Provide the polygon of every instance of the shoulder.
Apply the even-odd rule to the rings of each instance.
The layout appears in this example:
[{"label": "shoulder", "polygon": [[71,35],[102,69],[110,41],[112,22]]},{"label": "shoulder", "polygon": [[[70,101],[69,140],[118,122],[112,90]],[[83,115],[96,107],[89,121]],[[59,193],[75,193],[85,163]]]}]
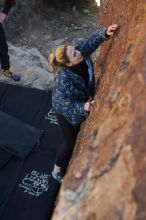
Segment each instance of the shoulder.
[{"label": "shoulder", "polygon": [[55,80],[55,86],[56,86],[61,89],[63,89],[67,87],[70,87],[72,84],[74,80],[73,75],[71,71],[66,69],[64,69],[60,71],[59,72],[56,77]]},{"label": "shoulder", "polygon": [[64,69],[58,73],[57,77],[58,81],[61,81],[59,82],[64,81],[73,81],[71,80],[75,78],[75,74],[71,71],[67,69]]}]

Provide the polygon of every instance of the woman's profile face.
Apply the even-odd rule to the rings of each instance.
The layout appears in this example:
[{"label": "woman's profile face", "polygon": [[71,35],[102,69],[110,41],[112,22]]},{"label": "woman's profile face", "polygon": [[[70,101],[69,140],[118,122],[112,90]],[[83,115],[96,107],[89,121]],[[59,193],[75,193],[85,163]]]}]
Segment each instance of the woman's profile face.
[{"label": "woman's profile face", "polygon": [[80,51],[74,48],[76,47],[73,46],[67,46],[67,48],[66,52],[68,59],[69,57],[70,62],[67,63],[66,66],[73,66],[78,64],[83,61],[84,57],[83,59],[83,56],[82,56]]}]

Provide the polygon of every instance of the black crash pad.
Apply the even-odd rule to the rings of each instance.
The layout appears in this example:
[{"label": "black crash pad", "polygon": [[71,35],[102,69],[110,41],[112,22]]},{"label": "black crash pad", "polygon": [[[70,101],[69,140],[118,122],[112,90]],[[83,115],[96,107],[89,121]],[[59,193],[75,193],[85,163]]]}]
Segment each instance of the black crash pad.
[{"label": "black crash pad", "polygon": [[51,171],[53,168],[56,150],[62,145],[63,141],[56,117],[51,105],[51,91],[43,91],[35,89],[16,86],[0,83],[0,110],[20,121],[39,130],[43,130],[44,133],[41,139],[39,148],[37,150],[30,152],[28,156],[24,159],[20,159],[15,155],[5,166],[0,169],[0,220],[7,220],[13,219],[17,220],[47,220],[51,219],[51,216],[54,206],[55,199],[60,186],[51,176]]}]

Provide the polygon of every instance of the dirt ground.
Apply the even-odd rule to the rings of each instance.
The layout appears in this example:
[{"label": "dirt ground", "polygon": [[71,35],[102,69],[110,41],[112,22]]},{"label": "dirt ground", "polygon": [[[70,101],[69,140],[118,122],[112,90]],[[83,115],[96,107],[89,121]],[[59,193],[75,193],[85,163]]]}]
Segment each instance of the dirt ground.
[{"label": "dirt ground", "polygon": [[[50,49],[50,45],[55,41],[63,38],[65,43],[69,43],[76,39],[81,38],[88,35],[97,28],[97,11],[92,9],[92,11],[87,10],[89,9],[84,9],[84,10],[80,12],[76,11],[66,12],[56,11],[56,10],[52,8],[45,11],[41,11],[38,15],[34,14],[26,23],[25,21],[25,25],[19,26],[17,30],[11,32],[13,33],[12,42],[24,44],[26,44],[30,46],[36,47],[40,49],[40,51],[44,53],[46,49]],[[16,35],[16,31],[17,33],[17,38]]]}]

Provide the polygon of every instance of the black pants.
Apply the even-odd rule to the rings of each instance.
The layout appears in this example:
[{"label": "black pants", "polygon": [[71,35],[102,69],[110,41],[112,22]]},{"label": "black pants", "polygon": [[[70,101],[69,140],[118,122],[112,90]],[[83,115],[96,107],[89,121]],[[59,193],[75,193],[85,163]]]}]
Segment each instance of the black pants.
[{"label": "black pants", "polygon": [[64,140],[64,144],[60,146],[59,147],[58,151],[56,155],[55,161],[55,165],[64,169],[68,164],[70,158],[72,154],[75,143],[77,136],[78,133],[80,128],[80,124],[74,125],[70,124],[64,116],[56,113],[57,118],[61,129]]},{"label": "black pants", "polygon": [[5,32],[3,26],[1,22],[0,25],[0,55],[1,69],[6,70],[7,70],[11,67],[10,66],[8,51],[8,46],[7,44]]}]

